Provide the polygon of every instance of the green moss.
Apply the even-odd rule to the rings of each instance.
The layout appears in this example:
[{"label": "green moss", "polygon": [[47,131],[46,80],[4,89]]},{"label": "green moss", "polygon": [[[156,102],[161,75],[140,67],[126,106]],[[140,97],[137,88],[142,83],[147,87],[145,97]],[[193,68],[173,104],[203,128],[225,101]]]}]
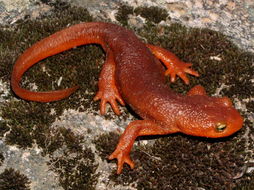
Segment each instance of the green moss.
[{"label": "green moss", "polygon": [[247,110],[250,112],[254,113],[254,102],[252,101],[251,101],[247,103],[246,106]]},{"label": "green moss", "polygon": [[2,152],[0,152],[0,165],[1,167],[4,161],[4,156]]},{"label": "green moss", "polygon": [[162,21],[163,20],[165,21],[168,17],[168,15],[167,10],[154,6],[150,6],[152,7],[137,7],[134,11],[136,14],[137,15],[143,16],[142,17],[147,19],[148,21],[156,23],[156,24]]},{"label": "green moss", "polygon": [[53,1],[51,0],[41,0],[39,1],[45,4],[50,5],[50,3]]},{"label": "green moss", "polygon": [[[248,132],[251,134],[253,134],[254,132],[253,121],[251,121],[248,119],[246,118],[250,117],[252,116],[250,116],[246,114],[247,115],[242,116],[245,118],[244,124],[246,127],[247,125],[250,131]],[[250,143],[249,141],[250,147],[253,146],[254,146],[254,141],[250,141]],[[249,148],[251,149],[253,148]]]},{"label": "green moss", "polygon": [[8,129],[10,129],[4,121],[0,121],[0,138],[3,137],[6,132],[10,130]]},{"label": "green moss", "polygon": [[116,20],[120,22],[122,25],[127,26],[128,24],[128,20],[130,15],[138,16],[139,15],[148,20],[146,21],[148,22],[152,22],[157,24],[158,23],[163,20],[165,21],[168,17],[167,11],[164,9],[157,7],[153,6],[147,7],[140,7],[134,8],[128,5],[124,4],[122,4],[118,9],[118,11],[116,15]]},{"label": "green moss", "polygon": [[241,179],[241,183],[236,186],[233,190],[252,190],[254,186],[254,174],[252,173],[246,175],[242,178]]},{"label": "green moss", "polygon": [[13,126],[10,133],[6,137],[6,143],[10,145],[17,145],[22,148],[25,148],[32,147],[33,140],[31,134],[30,135],[30,130],[24,127],[20,126]]},{"label": "green moss", "polygon": [[36,126],[34,130],[33,131],[33,137],[37,145],[43,150],[42,155],[53,154],[54,152],[62,147],[64,143],[64,139],[62,137],[62,133],[61,135],[60,129],[55,130],[50,128],[49,126]]},{"label": "green moss", "polygon": [[33,102],[27,102],[23,101],[15,102],[11,101],[3,106],[3,109],[2,116],[5,120],[5,121],[4,125],[9,126],[10,126],[11,130],[10,131],[6,136],[6,140],[7,144],[13,145],[17,145],[22,148],[31,147],[34,141],[33,134],[34,130],[33,132],[35,126],[46,126],[53,122],[54,121],[56,116],[50,114],[50,109],[51,111],[49,104],[44,104]]},{"label": "green moss", "polygon": [[241,168],[244,164],[244,157],[242,147],[238,145],[244,142],[235,142],[236,138],[226,139],[223,141],[208,140],[200,138],[193,138],[177,135],[172,135],[168,137],[158,139],[152,147],[139,147],[132,153],[132,157],[136,164],[135,169],[131,171],[129,167],[126,167],[121,175],[116,175],[115,172],[109,178],[120,184],[130,184],[134,182],[137,184],[137,189],[161,189],[161,187],[165,187],[167,189],[182,189],[189,188],[194,189],[198,187],[206,189],[232,189],[240,181],[236,180],[232,181],[232,178],[241,172]]},{"label": "green moss", "polygon": [[64,128],[60,128],[53,132],[58,135],[56,135],[59,142],[65,147],[61,156],[56,156],[52,154],[50,157],[50,161],[49,164],[52,168],[52,170],[59,174],[60,184],[64,189],[68,190],[85,189],[90,190],[94,189],[94,186],[97,181],[97,176],[94,174],[97,168],[97,163],[96,165],[94,155],[90,148],[83,148],[82,144],[86,143],[85,142],[82,136],[78,136],[69,130]]},{"label": "green moss", "polygon": [[63,188],[67,190],[86,189],[94,189],[94,186],[96,182],[97,177],[92,175],[95,173],[96,168],[94,164],[94,158],[92,153],[91,150],[87,149],[79,153],[78,153],[72,158],[68,154],[67,152],[64,152],[64,156],[61,157],[57,157],[51,160],[53,168],[53,169],[59,176],[60,184]]},{"label": "green moss", "polygon": [[117,144],[119,137],[119,136],[112,132],[110,133],[106,133],[93,140],[93,142],[95,145],[97,151],[102,160],[107,160],[107,158],[114,150]]},{"label": "green moss", "polygon": [[122,25],[127,26],[128,24],[128,19],[130,14],[131,16],[134,12],[134,8],[128,5],[127,5],[124,4],[120,6],[116,15],[116,20],[119,21]]},{"label": "green moss", "polygon": [[30,188],[30,184],[29,180],[26,176],[22,174],[18,171],[16,171],[12,168],[8,169],[5,169],[3,173],[0,174],[0,189],[3,190],[29,190]]}]

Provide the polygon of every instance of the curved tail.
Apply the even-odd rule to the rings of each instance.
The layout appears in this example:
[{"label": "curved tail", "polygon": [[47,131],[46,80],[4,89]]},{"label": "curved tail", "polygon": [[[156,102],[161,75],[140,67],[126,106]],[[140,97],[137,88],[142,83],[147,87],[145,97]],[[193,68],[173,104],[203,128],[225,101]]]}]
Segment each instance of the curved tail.
[{"label": "curved tail", "polygon": [[103,41],[97,36],[100,36],[100,28],[102,28],[101,23],[81,23],[62,30],[36,43],[24,52],[18,59],[13,67],[13,71],[11,77],[11,86],[16,95],[22,98],[22,99],[41,102],[49,102],[59,100],[70,96],[73,92],[79,88],[78,86],[61,90],[53,91],[39,92],[35,92],[24,89],[20,87],[20,82],[23,75],[26,71],[36,63],[41,60],[45,59],[45,58],[77,46],[92,43],[98,43],[103,45]]}]

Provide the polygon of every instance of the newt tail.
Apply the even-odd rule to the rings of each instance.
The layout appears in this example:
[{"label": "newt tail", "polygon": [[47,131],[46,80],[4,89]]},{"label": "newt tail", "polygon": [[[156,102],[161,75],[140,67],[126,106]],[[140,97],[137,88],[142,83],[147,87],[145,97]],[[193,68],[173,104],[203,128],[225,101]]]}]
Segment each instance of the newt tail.
[{"label": "newt tail", "polygon": [[[22,75],[31,67],[38,62],[50,56],[54,55],[72,48],[77,46],[94,43],[102,43],[102,39],[97,39],[96,34],[96,29],[91,31],[90,27],[96,28],[97,23],[84,24],[76,25],[73,27],[67,28],[48,37],[36,43],[28,49],[19,57],[14,66],[11,78],[11,83],[12,89],[15,93],[17,95],[23,99],[32,101],[45,102],[50,102],[55,101],[66,98],[79,88],[79,86],[75,86],[70,88],[61,90],[46,92],[34,92],[26,90],[20,87],[20,83]],[[81,33],[80,31],[81,29],[86,32]]]}]

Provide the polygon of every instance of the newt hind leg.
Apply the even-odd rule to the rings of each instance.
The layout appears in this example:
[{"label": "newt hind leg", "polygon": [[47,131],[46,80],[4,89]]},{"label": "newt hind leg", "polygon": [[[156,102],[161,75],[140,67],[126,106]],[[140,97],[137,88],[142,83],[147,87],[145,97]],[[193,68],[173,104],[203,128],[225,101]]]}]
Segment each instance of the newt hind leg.
[{"label": "newt hind leg", "polygon": [[131,159],[129,154],[134,143],[136,138],[139,136],[150,135],[163,135],[178,132],[178,128],[170,128],[164,127],[150,120],[138,120],[131,122],[127,127],[124,132],[121,136],[119,140],[118,144],[115,150],[109,157],[110,160],[115,159],[117,159],[117,174],[120,174],[123,168],[124,163],[127,163],[133,170],[134,166],[134,162]]},{"label": "newt hind leg", "polygon": [[98,83],[99,89],[95,97],[94,96],[94,101],[101,100],[100,105],[100,112],[103,116],[106,112],[106,104],[109,103],[115,113],[115,114],[120,115],[120,111],[117,102],[118,101],[123,107],[125,104],[122,98],[116,85],[115,78],[115,64],[113,54],[110,50],[107,53],[107,57],[100,74],[99,81]]},{"label": "newt hind leg", "polygon": [[156,57],[161,61],[163,62],[167,69],[165,73],[165,75],[170,75],[171,82],[175,82],[176,78],[176,74],[177,75],[186,83],[184,84],[189,84],[189,80],[187,76],[186,77],[186,73],[189,74],[193,75],[197,77],[199,76],[198,72],[197,72],[190,68],[193,65],[190,63],[186,63],[180,60],[176,55],[165,49],[158,46],[150,45],[151,44],[146,44],[146,45],[155,56]]}]

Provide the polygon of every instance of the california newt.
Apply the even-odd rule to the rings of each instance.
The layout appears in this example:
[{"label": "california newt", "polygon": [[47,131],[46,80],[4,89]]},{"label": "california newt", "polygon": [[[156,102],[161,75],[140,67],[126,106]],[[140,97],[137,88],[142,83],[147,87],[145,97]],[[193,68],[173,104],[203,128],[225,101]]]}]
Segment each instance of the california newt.
[{"label": "california newt", "polygon": [[100,74],[98,86],[99,90],[93,100],[101,100],[100,107],[100,113],[105,114],[105,107],[108,102],[116,114],[120,114],[117,102],[123,105],[128,104],[143,120],[132,121],[121,136],[118,144],[115,150],[109,157],[109,159],[118,159],[118,165],[117,174],[121,173],[124,163],[127,163],[133,169],[134,163],[130,158],[129,154],[136,137],[146,135],[162,135],[180,132],[190,135],[215,138],[224,137],[231,135],[240,129],[243,124],[243,119],[239,113],[232,105],[231,101],[226,97],[209,97],[202,86],[195,86],[185,95],[178,94],[174,92],[165,84],[163,63],[167,69],[165,74],[170,76],[173,83],[178,75],[186,84],[190,83],[185,73],[198,76],[198,73],[190,68],[191,64],[183,62],[177,58],[174,54],[165,49],[144,43],[131,31],[114,24],[98,22],[90,23],[83,23],[72,26],[62,30],[34,44],[19,57],[14,66],[11,78],[11,86],[16,95],[26,100],[42,102],[49,102],[59,100],[67,97],[77,90],[78,86],[62,90],[46,92],[35,92],[24,89],[19,85],[23,74],[33,65],[39,61],[48,57],[77,46],[94,43],[101,45],[107,55],[105,63]]}]

